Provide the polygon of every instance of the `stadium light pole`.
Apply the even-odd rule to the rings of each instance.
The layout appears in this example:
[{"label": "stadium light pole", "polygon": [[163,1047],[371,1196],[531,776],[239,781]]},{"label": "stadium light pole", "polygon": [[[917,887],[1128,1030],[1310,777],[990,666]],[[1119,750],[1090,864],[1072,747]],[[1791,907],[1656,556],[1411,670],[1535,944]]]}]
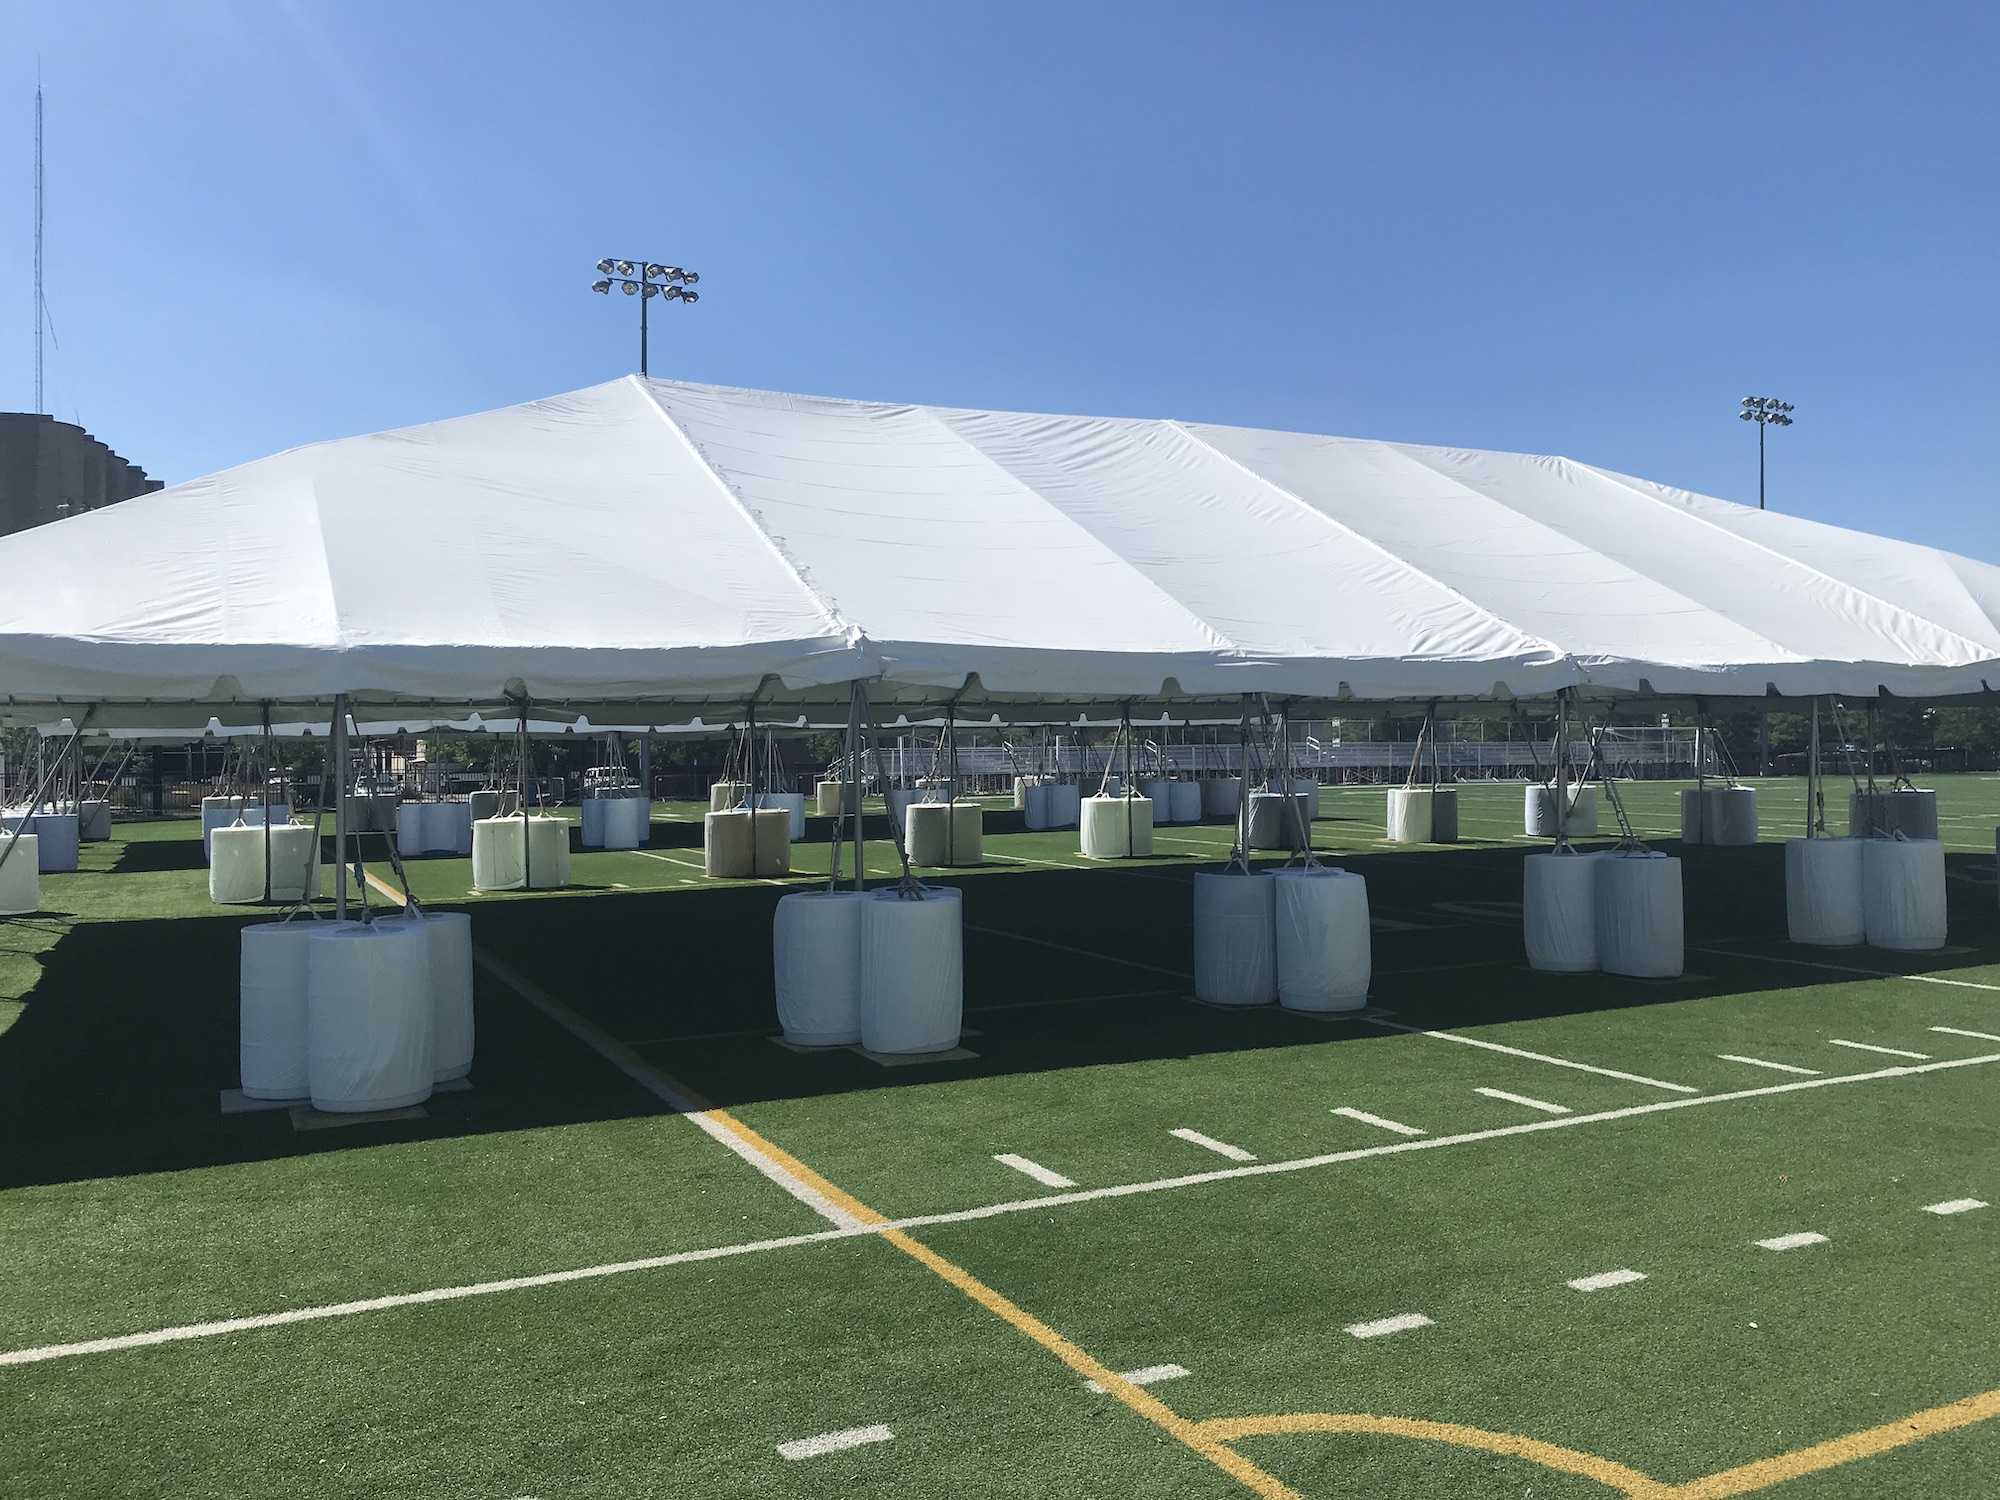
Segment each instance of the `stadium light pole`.
[{"label": "stadium light pole", "polygon": [[1782,427],[1792,425],[1793,404],[1770,397],[1747,396],[1742,398],[1739,418],[1747,422],[1756,422],[1759,430],[1759,509],[1765,509],[1765,429],[1773,424]]},{"label": "stadium light pole", "polygon": [[638,296],[641,315],[641,376],[648,376],[648,304],[657,296],[690,304],[698,302],[700,295],[691,288],[700,280],[698,273],[673,265],[655,262],[605,258],[595,263],[600,278],[592,283],[592,291],[607,296],[615,285],[627,296]]}]

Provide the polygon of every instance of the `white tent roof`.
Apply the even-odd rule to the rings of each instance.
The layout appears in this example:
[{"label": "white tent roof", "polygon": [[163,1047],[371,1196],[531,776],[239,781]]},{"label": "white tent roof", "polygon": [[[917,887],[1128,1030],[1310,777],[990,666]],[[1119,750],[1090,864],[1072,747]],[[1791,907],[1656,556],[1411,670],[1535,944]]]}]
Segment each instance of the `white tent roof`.
[{"label": "white tent roof", "polygon": [[1130,700],[1201,712],[1255,692],[1320,702],[1542,696],[1558,688],[1661,695],[1966,694],[2000,687],[2000,569],[1961,557],[1674,490],[1570,460],[1149,420],[1043,416],[849,401],[631,379],[461,419],[312,445],[0,541],[0,700],[17,722],[47,721],[56,707],[105,702],[119,723],[190,722],[190,708],[242,723],[264,699],[288,719],[344,690],[369,718],[502,707],[509,692],[611,723],[735,717],[754,692],[761,716],[844,719],[845,682],[863,676],[887,712],[959,700],[964,716],[1060,717],[1084,705]]}]

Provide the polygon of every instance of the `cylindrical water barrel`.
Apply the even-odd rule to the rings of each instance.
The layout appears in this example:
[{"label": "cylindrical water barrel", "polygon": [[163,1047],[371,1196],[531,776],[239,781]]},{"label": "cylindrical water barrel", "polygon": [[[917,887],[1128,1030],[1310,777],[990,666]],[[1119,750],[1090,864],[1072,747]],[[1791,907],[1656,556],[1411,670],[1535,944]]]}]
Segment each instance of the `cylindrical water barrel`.
[{"label": "cylindrical water barrel", "polygon": [[885,794],[885,805],[895,830],[906,832],[907,809],[914,803],[929,800],[928,791],[914,788],[891,788]]},{"label": "cylindrical water barrel", "polygon": [[1038,782],[1041,778],[1017,775],[1013,779],[1012,791],[1013,795],[1013,806],[1016,811],[1025,811],[1027,793],[1030,787]]},{"label": "cylindrical water barrel", "polygon": [[1430,787],[1391,788],[1387,794],[1386,838],[1393,843],[1430,843],[1433,837],[1434,793]]},{"label": "cylindrical water barrel", "polygon": [[1599,967],[1595,905],[1595,874],[1601,854],[1563,853],[1528,855],[1524,862],[1523,930],[1526,952],[1531,968],[1549,972],[1591,972]]},{"label": "cylindrical water barrel", "polygon": [[11,831],[0,831],[0,852],[5,851],[11,839],[14,847],[0,866],[0,916],[25,915],[40,911],[39,863],[38,838],[32,833],[23,833],[16,839]]},{"label": "cylindrical water barrel", "polygon": [[1205,818],[1235,817],[1240,809],[1243,792],[1243,782],[1241,777],[1217,776],[1201,780],[1202,813]]},{"label": "cylindrical water barrel", "polygon": [[1684,927],[1681,867],[1679,859],[1656,851],[1623,850],[1600,855],[1595,877],[1596,932],[1599,967],[1605,972],[1633,977],[1672,978],[1683,973]]},{"label": "cylindrical water barrel", "polygon": [[1436,785],[1432,789],[1432,827],[1431,842],[1439,844],[1457,843],[1459,837],[1458,806],[1458,788],[1455,784]]},{"label": "cylindrical water barrel", "polygon": [[315,829],[309,824],[272,825],[269,831],[270,891],[272,899],[296,902],[316,899],[319,893],[320,856],[321,840]]},{"label": "cylindrical water barrel", "polygon": [[867,893],[863,905],[860,1015],[862,1046],[879,1053],[919,1053],[946,1050],[958,1046],[963,1022],[962,894],[955,888],[925,888],[921,900],[888,888]]},{"label": "cylindrical water barrel", "polygon": [[1863,840],[1834,838],[1797,838],[1787,841],[1785,865],[1788,936],[1793,943],[1823,946],[1856,946],[1866,940],[1862,890]]},{"label": "cylindrical water barrel", "polygon": [[1305,847],[1304,840],[1309,837],[1309,811],[1302,798],[1295,797],[1288,800],[1284,792],[1252,791],[1249,795],[1249,847],[1254,850],[1298,850]]},{"label": "cylindrical water barrel", "polygon": [[721,811],[734,810],[750,792],[748,783],[729,781],[722,781],[711,785],[710,811]]},{"label": "cylindrical water barrel", "polygon": [[75,872],[79,868],[80,848],[80,820],[76,813],[43,813],[32,815],[29,830],[37,839],[39,868],[42,873]]},{"label": "cylindrical water barrel", "polygon": [[1878,790],[1872,793],[1860,789],[1849,794],[1849,836],[1866,837],[1872,834],[1891,835],[1899,833],[1909,839],[1938,839],[1936,792],[1928,789],[1898,788]]},{"label": "cylindrical water barrel", "polygon": [[239,1001],[239,1062],[242,1091],[248,1098],[266,1100],[304,1099],[309,1095],[307,1056],[307,938],[328,928],[328,923],[302,921],[253,924],[242,929],[240,937]]},{"label": "cylindrical water barrel", "polygon": [[580,845],[587,849],[602,848],[604,843],[605,810],[609,799],[598,797],[584,798],[580,805]]},{"label": "cylindrical water barrel", "polygon": [[85,842],[107,841],[111,836],[110,803],[105,799],[83,799],[80,810],[80,838]]},{"label": "cylindrical water barrel", "polygon": [[804,838],[805,814],[805,797],[803,793],[766,791],[755,794],[757,807],[764,810],[777,809],[787,812],[787,842],[796,842]]},{"label": "cylindrical water barrel", "polygon": [[606,798],[603,819],[603,844],[606,849],[627,850],[643,847],[650,839],[650,802],[641,796]]},{"label": "cylindrical water barrel", "polygon": [[789,874],[790,845],[792,841],[791,810],[784,806],[766,806],[757,809],[751,814],[753,822],[753,873],[761,879]]},{"label": "cylindrical water barrel", "polygon": [[[1530,783],[1524,794],[1524,832],[1530,836],[1554,838],[1556,832],[1554,787]],[[1569,787],[1571,810],[1567,831],[1571,838],[1595,835],[1598,830],[1598,803],[1596,787],[1571,783]]]},{"label": "cylindrical water barrel", "polygon": [[1274,873],[1276,970],[1279,1003],[1287,1009],[1322,1012],[1364,1008],[1372,976],[1372,944],[1366,884],[1362,876],[1329,865],[1310,868],[1281,870]]},{"label": "cylindrical water barrel", "polygon": [[1142,778],[1139,783],[1140,794],[1153,801],[1153,822],[1156,827],[1172,822],[1171,790],[1172,784],[1170,778]]},{"label": "cylindrical water barrel", "polygon": [[1057,826],[1054,818],[1053,805],[1058,788],[1051,785],[1032,783],[1023,788],[1023,815],[1025,827],[1031,831],[1046,831]]},{"label": "cylindrical water barrel", "polygon": [[1319,804],[1320,787],[1316,778],[1294,778],[1292,789],[1295,795],[1301,799],[1301,809],[1308,824],[1320,816]]},{"label": "cylindrical water barrel", "polygon": [[1872,946],[1901,951],[1928,951],[1943,947],[1946,941],[1946,878],[1942,843],[1934,839],[1871,838],[1862,842],[1863,912],[1866,940]]},{"label": "cylindrical water barrel", "polygon": [[836,780],[820,780],[815,787],[815,807],[817,815],[823,817],[837,817],[843,813],[845,784]]},{"label": "cylindrical water barrel", "polygon": [[502,794],[497,790],[475,790],[469,794],[468,801],[470,821],[474,823],[491,819],[499,815]]},{"label": "cylindrical water barrel", "polygon": [[1111,796],[1122,796],[1124,788],[1123,776],[1117,774],[1106,774],[1100,777],[1097,790],[1092,795]]},{"label": "cylindrical water barrel", "polygon": [[1149,857],[1153,851],[1152,801],[1144,797],[1102,796],[1082,799],[1080,846],[1083,856],[1094,858]]},{"label": "cylindrical water barrel", "polygon": [[1175,824],[1192,824],[1201,822],[1203,814],[1203,795],[1201,783],[1191,780],[1171,782],[1170,791],[1170,821]]},{"label": "cylindrical water barrel", "polygon": [[265,828],[238,824],[216,829],[211,836],[211,854],[208,876],[209,898],[216,904],[240,904],[261,901],[264,893]]},{"label": "cylindrical water barrel", "polygon": [[401,858],[412,858],[429,852],[429,828],[425,813],[426,803],[405,802],[398,807],[396,829],[397,851]]},{"label": "cylindrical water barrel", "polygon": [[1707,843],[1707,812],[1709,804],[1704,787],[1681,788],[1678,795],[1680,819],[1680,838],[1683,845],[1702,845]]},{"label": "cylindrical water barrel", "polygon": [[527,821],[530,856],[529,878],[532,889],[547,889],[568,887],[571,876],[570,825],[566,819],[550,816],[531,816]]},{"label": "cylindrical water barrel", "polygon": [[1081,813],[1081,788],[1073,783],[1058,783],[1050,787],[1050,828],[1061,829],[1080,826]]},{"label": "cylindrical water barrel", "polygon": [[1705,842],[1711,845],[1740,847],[1758,843],[1759,826],[1756,789],[1748,787],[1722,786],[1706,788],[1704,794],[1703,826]]},{"label": "cylindrical water barrel", "polygon": [[307,943],[307,1064],[309,1089],[313,1107],[328,1112],[362,1112],[397,1108],[421,1102],[431,1095],[434,1049],[429,943],[421,924],[391,919],[364,925],[355,923],[317,924]]},{"label": "cylindrical water barrel", "polygon": [[470,1071],[474,1052],[474,980],[470,915],[456,912],[424,912],[409,919],[422,929],[427,945],[433,1038],[432,1080],[441,1083],[465,1077]]},{"label": "cylindrical water barrel", "polygon": [[904,828],[906,851],[911,864],[926,867],[944,866],[950,863],[948,849],[951,832],[952,807],[941,803],[914,803],[907,810]]},{"label": "cylindrical water barrel", "polygon": [[470,807],[465,801],[438,801],[421,804],[424,843],[427,851],[434,854],[464,854],[469,852]]},{"label": "cylindrical water barrel", "polygon": [[1193,878],[1193,942],[1195,995],[1197,999],[1215,1005],[1242,1006],[1269,1004],[1277,998],[1273,879],[1269,873],[1197,872]]},{"label": "cylindrical water barrel", "polygon": [[754,871],[751,814],[745,810],[710,811],[704,818],[704,874],[711,878],[740,879],[750,878]]},{"label": "cylindrical water barrel", "polygon": [[243,798],[239,796],[212,796],[202,798],[201,808],[203,829],[204,859],[209,857],[209,839],[216,828],[230,825],[236,821],[243,809]]},{"label": "cylindrical water barrel", "polygon": [[864,909],[870,896],[856,891],[814,891],[789,894],[779,900],[774,918],[773,953],[777,1012],[787,1041],[803,1046],[851,1045],[861,1040],[861,953]]}]

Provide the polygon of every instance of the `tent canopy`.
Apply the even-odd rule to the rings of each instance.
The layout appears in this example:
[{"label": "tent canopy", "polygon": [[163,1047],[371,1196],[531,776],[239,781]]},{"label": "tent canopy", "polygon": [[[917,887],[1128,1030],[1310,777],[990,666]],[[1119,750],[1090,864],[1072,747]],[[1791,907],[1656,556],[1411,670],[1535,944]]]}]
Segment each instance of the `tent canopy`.
[{"label": "tent canopy", "polygon": [[852,679],[890,714],[955,704],[965,718],[1067,718],[1093,706],[1132,701],[1186,714],[1229,712],[1249,693],[1316,703],[1536,698],[1567,687],[1595,696],[1966,695],[2000,688],[2000,569],[1941,551],[1746,508],[1568,460],[1163,421],[1032,415],[846,401],[631,378],[494,412],[304,447],[0,541],[0,712],[35,723],[94,702],[119,724],[255,721],[262,703],[295,720],[344,691],[369,719],[504,709],[511,697],[625,724],[759,716],[842,721]]}]

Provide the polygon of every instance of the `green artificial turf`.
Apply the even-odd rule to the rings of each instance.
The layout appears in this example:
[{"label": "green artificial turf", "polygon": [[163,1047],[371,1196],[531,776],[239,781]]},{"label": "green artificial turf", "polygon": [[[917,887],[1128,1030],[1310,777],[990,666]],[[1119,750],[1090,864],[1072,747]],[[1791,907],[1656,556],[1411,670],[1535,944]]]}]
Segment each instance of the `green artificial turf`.
[{"label": "green artificial turf", "polygon": [[[2000,1215],[2000,1062],[1897,1076],[1904,1059],[1837,1047],[1836,1038],[1960,1060],[2000,1054],[2000,1020],[2000,928],[1991,855],[2000,779],[1939,777],[1952,947],[1935,955],[1801,949],[1784,942],[1781,840],[1800,831],[1802,784],[1761,783],[1762,846],[1679,850],[1674,783],[1620,785],[1635,828],[1683,857],[1689,972],[1676,982],[1532,974],[1520,959],[1521,787],[1465,787],[1458,848],[1384,846],[1381,789],[1326,789],[1314,844],[1369,878],[1376,983],[1361,1019],[1203,1008],[1190,999],[1189,877],[1227,855],[1227,827],[1162,828],[1154,859],[1106,865],[1079,858],[1074,833],[1025,834],[996,808],[981,869],[924,873],[965,889],[967,1059],[889,1068],[845,1049],[798,1054],[774,1043],[769,925],[777,899],[825,874],[826,844],[796,845],[791,882],[708,882],[700,875],[699,806],[658,804],[647,851],[576,853],[570,892],[473,894],[465,859],[411,860],[419,899],[467,910],[486,953],[877,1211],[919,1217],[1035,1200],[1053,1192],[992,1158],[1016,1152],[1091,1189],[1150,1184],[1149,1190],[920,1227],[917,1237],[1116,1370],[1173,1361],[1193,1372],[1152,1391],[1185,1417],[1365,1411],[1531,1435],[1681,1482],[2000,1387],[1993,1274]],[[451,1496],[1249,1494],[893,1246],[870,1235],[0,1370],[0,1496]],[[0,925],[0,1351],[811,1233],[826,1223],[484,970],[473,1090],[433,1097],[425,1118],[301,1134],[285,1113],[222,1116],[217,1096],[235,1081],[236,930],[271,913],[210,906],[194,823],[124,824],[71,875],[44,876],[44,912]],[[1247,1437],[1237,1447],[1305,1496],[1598,1495],[1607,1489],[1512,1458],[1382,1436]],[[2000,1468],[2000,1420],[1786,1483],[1785,1496],[1980,1495]],[[879,1421],[894,1440],[792,1464],[777,1443]],[[1261,1176],[1168,1132],[1189,1127],[1273,1164],[1359,1150],[1364,1156]],[[1571,1125],[1484,1087],[1590,1115],[1755,1089],[1766,1093]],[[1687,1087],[1693,1095],[1416,1033],[1431,1029]],[[1345,1325],[1408,1311],[1435,1325],[1362,1342]],[[1568,1279],[1629,1266],[1647,1280],[1585,1295]],[[1422,1129],[1432,1148],[1331,1111],[1344,1105]],[[1776,1254],[1753,1241],[1804,1229],[1829,1242]],[[1814,1070],[1816,1080],[1724,1060],[1727,1052]],[[1997,1206],[1943,1218],[1923,1206],[1965,1196]],[[870,874],[896,869],[892,845],[875,839]]]}]

